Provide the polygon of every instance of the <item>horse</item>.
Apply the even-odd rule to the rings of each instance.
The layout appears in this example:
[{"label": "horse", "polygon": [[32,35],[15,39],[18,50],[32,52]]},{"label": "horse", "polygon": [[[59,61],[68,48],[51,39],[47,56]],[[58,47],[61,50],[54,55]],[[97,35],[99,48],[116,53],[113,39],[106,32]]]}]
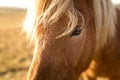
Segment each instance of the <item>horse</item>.
[{"label": "horse", "polygon": [[[112,80],[111,75],[114,74],[113,77],[117,76],[117,78],[120,74],[116,73],[116,74],[112,73],[109,77],[109,71],[113,72],[115,70],[120,70],[118,67],[120,64],[116,62],[119,62],[119,46],[120,37],[119,32],[120,26],[119,28],[120,23],[117,23],[117,17],[116,13],[117,13],[111,1],[109,0],[34,0],[32,5],[28,11],[23,28],[23,29],[27,34],[27,35],[30,39],[35,45],[35,47],[32,62],[29,71],[28,70],[27,80],[78,80],[81,74],[83,76],[83,80],[91,79],[95,79],[99,76],[101,76],[101,74],[97,74],[96,66],[93,68],[95,68],[93,72],[95,76],[92,76],[88,74],[87,73],[93,61],[97,64],[100,69],[104,67],[105,66],[107,66],[106,71],[107,73],[103,76],[106,76]],[[110,66],[108,65],[112,66],[114,67],[108,67]],[[112,65],[115,64],[115,67]],[[104,60],[105,58],[106,62]]]}]

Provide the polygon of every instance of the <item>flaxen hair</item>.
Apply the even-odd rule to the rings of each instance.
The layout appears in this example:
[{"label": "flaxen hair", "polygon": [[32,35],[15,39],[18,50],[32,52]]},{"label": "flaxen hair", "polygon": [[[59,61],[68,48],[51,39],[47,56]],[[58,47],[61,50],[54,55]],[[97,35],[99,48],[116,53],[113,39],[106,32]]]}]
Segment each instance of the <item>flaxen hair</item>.
[{"label": "flaxen hair", "polygon": [[[65,31],[60,35],[57,36],[57,38],[59,38],[65,35],[66,35],[72,31],[78,23],[78,16],[81,16],[83,21],[83,24],[81,25],[84,25],[84,18],[82,14],[77,10],[75,9],[74,5],[73,0],[36,0],[32,2],[34,3],[33,4],[28,10],[28,14],[25,21],[24,27],[23,27],[26,32],[31,39],[34,39],[39,36],[36,35],[37,31],[36,33],[37,30],[39,34],[40,32],[40,30],[38,30],[40,26],[37,26],[41,24],[48,25],[50,25],[54,23],[58,24],[56,23],[63,14],[67,16],[69,19],[68,26],[67,26]],[[97,42],[96,47],[98,48],[102,47],[106,44],[107,40],[115,35],[115,31],[116,15],[115,10],[112,4],[111,0],[91,0],[92,5],[94,13],[94,20],[96,31],[96,40]]]}]

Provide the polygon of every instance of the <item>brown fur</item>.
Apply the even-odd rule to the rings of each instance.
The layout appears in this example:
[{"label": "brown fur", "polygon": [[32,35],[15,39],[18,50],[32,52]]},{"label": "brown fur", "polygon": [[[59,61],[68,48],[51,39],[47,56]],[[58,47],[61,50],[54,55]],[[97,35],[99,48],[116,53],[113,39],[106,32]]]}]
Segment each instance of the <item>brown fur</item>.
[{"label": "brown fur", "polygon": [[[95,23],[95,14],[93,10],[92,0],[73,0],[75,8],[84,16],[85,22],[83,26],[80,27],[82,27],[82,31],[80,35],[78,36],[73,36],[71,37],[72,32],[71,30],[68,34],[56,39],[57,36],[63,33],[68,25],[69,19],[69,17],[64,13],[62,13],[60,17],[55,23],[49,24],[44,24],[47,20],[54,12],[57,8],[53,8],[53,9],[49,16],[46,17],[44,21],[39,23],[39,19],[42,19],[39,15],[43,13],[45,9],[50,5],[46,4],[45,5],[46,1],[50,2],[50,0],[37,0],[36,5],[37,9],[35,13],[34,18],[35,19],[32,25],[34,30],[30,31],[30,35],[34,36],[35,40],[35,52],[34,54],[32,63],[28,73],[27,80],[78,80],[81,73],[87,69],[94,56],[95,56],[94,61],[92,67],[94,71],[92,76],[88,74],[87,75],[92,78],[96,79],[97,76],[103,76],[108,77],[112,80],[114,79],[112,79],[115,75],[119,80],[119,71],[116,76],[116,72],[119,68],[120,64],[118,64],[119,60],[119,47],[118,43],[120,39],[119,30],[120,30],[119,26],[120,24],[116,25],[116,30],[117,28],[116,34],[115,36],[111,33],[116,33],[115,32],[110,29],[114,29],[114,20],[109,20],[113,26],[109,29],[106,29],[110,27],[109,26],[103,22],[104,23],[99,23],[98,21]],[[107,12],[103,11],[105,19],[101,17],[101,19],[105,20],[112,19],[110,16],[110,18],[106,17],[105,16]],[[78,24],[82,24],[83,21],[82,21],[81,17],[78,17]],[[98,46],[99,45],[100,45],[97,52],[95,52],[96,50],[96,42]],[[96,38],[96,30],[100,31],[99,33],[98,34],[98,38]],[[104,29],[105,37],[104,34],[101,35],[101,30]],[[89,78],[85,77],[82,77],[86,80]],[[86,75],[87,71],[82,75]],[[107,38],[109,38],[107,43],[106,42]],[[116,67],[114,68],[113,64],[113,62]],[[109,6],[107,4],[106,10]],[[46,5],[44,8],[41,6]],[[111,9],[107,11],[111,12]],[[99,26],[98,28],[97,26],[97,22]],[[111,34],[114,37],[111,38]],[[102,49],[101,46],[105,46]],[[100,26],[103,24],[105,26]],[[97,40],[101,38],[103,39],[99,40]],[[108,14],[111,15],[112,13]],[[98,20],[98,19],[97,17],[96,20]],[[117,58],[114,57],[118,56],[117,57]]]},{"label": "brown fur", "polygon": [[[67,23],[62,23],[65,22],[68,20],[66,16],[64,15],[61,17],[57,23],[52,25],[56,27],[46,27],[46,30],[44,31],[44,35],[41,35],[41,37],[39,40],[39,44],[36,49],[36,51],[34,55],[33,62],[29,71],[28,75],[27,80],[78,80],[79,77],[81,72],[85,70],[88,66],[93,56],[93,53],[95,49],[95,43],[96,41],[95,36],[97,36],[93,33],[95,33],[95,29],[93,21],[93,14],[91,14],[92,10],[86,1],[87,0],[81,0],[79,3],[79,0],[77,1],[75,1],[76,8],[82,13],[86,20],[85,23],[84,27],[82,31],[81,35],[74,37],[70,37],[70,35],[71,33],[61,38],[56,39],[56,36],[60,34],[64,31],[65,28],[63,27],[67,26]],[[79,24],[82,22],[80,17]],[[79,5],[84,6],[80,8]],[[88,16],[91,15],[91,17]],[[39,26],[41,26],[40,24]]]},{"label": "brown fur", "polygon": [[[98,52],[96,52],[96,55],[89,68],[86,72],[83,73],[84,78],[86,78],[83,80],[97,80],[98,77],[102,77],[106,78],[110,80],[120,80],[120,42],[119,44],[120,40],[120,10],[118,9],[116,9],[117,17],[116,32],[116,36],[114,36],[114,38],[109,39],[107,44],[103,47],[103,49]],[[88,79],[86,76],[87,74],[89,77]]]}]

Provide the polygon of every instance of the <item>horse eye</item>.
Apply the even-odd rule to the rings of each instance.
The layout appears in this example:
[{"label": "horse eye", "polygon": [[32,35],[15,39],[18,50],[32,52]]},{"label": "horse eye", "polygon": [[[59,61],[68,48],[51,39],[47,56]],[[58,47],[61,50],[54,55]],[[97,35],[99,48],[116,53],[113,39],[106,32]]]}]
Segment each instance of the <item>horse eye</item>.
[{"label": "horse eye", "polygon": [[70,36],[77,36],[81,34],[82,29],[80,25],[77,25],[74,30]]}]

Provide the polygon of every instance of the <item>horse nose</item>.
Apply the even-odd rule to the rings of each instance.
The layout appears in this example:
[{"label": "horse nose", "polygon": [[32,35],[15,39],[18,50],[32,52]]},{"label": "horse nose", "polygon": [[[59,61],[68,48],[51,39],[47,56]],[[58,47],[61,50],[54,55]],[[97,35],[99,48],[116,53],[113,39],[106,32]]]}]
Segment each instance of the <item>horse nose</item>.
[{"label": "horse nose", "polygon": [[53,51],[49,51],[43,50],[41,53],[39,65],[37,65],[38,70],[37,71],[36,76],[36,80],[61,80],[61,77],[62,79],[64,72],[65,74],[65,69],[61,66],[63,65],[59,65],[62,63],[58,60],[60,59],[54,59],[57,57],[49,54],[53,54],[54,53],[50,53]]},{"label": "horse nose", "polygon": [[40,62],[39,61],[39,65],[37,65],[38,68],[36,78],[39,78],[35,80],[63,80],[62,77],[63,79],[65,72],[66,74],[67,69],[66,68],[65,61],[64,61],[62,56],[60,55],[64,53],[61,52],[63,51],[59,49],[61,48],[56,47],[56,44],[55,43],[51,43],[45,42],[46,43],[42,43],[42,47],[40,47],[38,52],[39,52],[37,56],[39,56]]}]

